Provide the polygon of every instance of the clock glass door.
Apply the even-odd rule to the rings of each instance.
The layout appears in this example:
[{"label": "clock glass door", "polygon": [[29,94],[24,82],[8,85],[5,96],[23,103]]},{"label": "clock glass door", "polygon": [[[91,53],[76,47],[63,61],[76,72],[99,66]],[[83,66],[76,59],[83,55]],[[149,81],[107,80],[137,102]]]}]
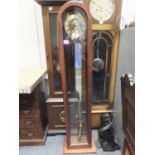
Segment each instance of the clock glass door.
[{"label": "clock glass door", "polygon": [[[87,60],[86,49],[86,18],[84,14],[82,14],[81,10],[77,8],[73,7],[75,8],[71,8],[64,13],[63,20],[63,25],[64,31],[63,35],[64,39],[64,49],[65,59],[66,69],[67,67],[70,73],[72,69],[73,70],[73,74],[69,74],[71,75],[65,78],[75,79],[70,84],[72,87],[72,89],[68,88],[66,89],[70,90],[70,94],[68,96],[69,115],[70,135],[70,145],[72,146],[81,145],[86,145],[88,144],[87,133],[87,104],[86,106],[87,100],[87,93],[86,89],[87,85],[86,78],[87,80],[86,69]],[[71,62],[72,62],[72,67],[67,64]],[[66,83],[70,82],[68,79]]]},{"label": "clock glass door", "polygon": [[[59,11],[60,7],[54,7],[54,9],[53,10],[49,12],[49,17],[50,33],[50,37],[51,53],[51,57],[52,61],[50,62],[53,64],[50,64],[52,69],[51,75],[52,81],[52,96],[61,97],[62,95],[62,89],[61,78],[60,61],[59,59],[60,55],[59,44],[58,40],[59,36],[58,35],[57,21],[58,9]],[[70,74],[74,74],[71,72],[74,70],[70,70],[70,69],[73,64],[72,58],[69,59],[70,56],[71,57],[73,56],[69,55],[68,56],[68,57],[69,60],[66,62],[67,67],[68,66],[66,70],[66,73],[69,79],[67,85],[68,83],[68,90],[70,90],[72,86],[71,83],[74,81],[73,77],[70,76]],[[69,48],[67,49],[71,48],[69,46],[65,48]]]},{"label": "clock glass door", "polygon": [[92,104],[95,105],[99,105],[108,104],[109,91],[111,74],[111,63],[112,49],[113,37],[113,33],[110,31],[94,31],[93,34],[93,72],[92,91]]},{"label": "clock glass door", "polygon": [[[67,130],[67,140],[68,146],[73,148],[76,147],[86,147],[90,146],[90,118],[88,113],[90,113],[90,108],[88,111],[88,106],[91,104],[88,104],[88,71],[87,67],[88,63],[88,55],[87,48],[88,50],[87,44],[88,38],[87,33],[88,35],[88,20],[83,10],[79,7],[75,6],[71,6],[66,9],[63,13],[61,18],[62,22],[61,28],[62,30],[63,51],[64,53],[64,65],[65,63],[64,71],[62,71],[63,85],[63,92],[65,97],[64,102],[66,110],[65,109],[66,114]],[[64,92],[65,89],[67,93]]]},{"label": "clock glass door", "polygon": [[60,69],[59,54],[58,37],[57,22],[57,13],[51,13],[49,14],[50,30],[50,36],[51,40],[50,38],[51,44],[50,42],[52,50],[52,54],[53,70],[53,76],[52,74],[53,78],[54,82],[53,81],[54,88],[54,92],[52,93],[57,94],[61,94],[62,90],[61,81]]}]

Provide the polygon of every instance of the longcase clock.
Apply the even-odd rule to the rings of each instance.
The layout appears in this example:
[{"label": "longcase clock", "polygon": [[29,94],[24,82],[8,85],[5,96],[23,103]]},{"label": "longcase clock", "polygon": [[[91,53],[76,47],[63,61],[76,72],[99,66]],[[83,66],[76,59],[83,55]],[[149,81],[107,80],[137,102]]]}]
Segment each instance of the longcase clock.
[{"label": "longcase clock", "polygon": [[[43,24],[44,32],[45,46],[45,50],[47,66],[48,76],[49,92],[49,96],[46,102],[49,124],[49,128],[48,133],[51,134],[60,133],[64,133],[65,131],[64,107],[63,102],[61,78],[60,67],[60,62],[59,55],[60,55],[58,38],[59,38],[58,34],[57,21],[57,15],[59,10],[62,5],[68,1],[69,0],[36,0],[40,5],[41,3],[42,11]],[[68,65],[72,65],[72,61],[70,61],[69,63],[68,61]],[[70,79],[71,83],[74,79]],[[71,84],[69,83],[68,83],[69,86]]]},{"label": "longcase clock", "polygon": [[[60,56],[61,77],[62,81],[62,85],[64,104],[65,115],[66,125],[66,130],[67,148],[80,148],[91,147],[91,98],[92,90],[91,92],[92,78],[92,28],[91,17],[83,3],[77,2],[68,2],[64,4],[61,8],[58,13],[58,24]],[[72,65],[68,65],[69,61],[73,61]],[[75,79],[72,81],[69,79]]]},{"label": "longcase clock", "polygon": [[93,61],[92,74],[92,121],[93,127],[99,127],[100,123],[100,117],[104,112],[108,112],[112,111],[113,103],[114,103],[115,81],[116,74],[117,58],[118,51],[119,33],[119,27],[121,11],[121,0],[84,0],[91,15],[92,19],[92,42],[93,56],[92,63]]}]

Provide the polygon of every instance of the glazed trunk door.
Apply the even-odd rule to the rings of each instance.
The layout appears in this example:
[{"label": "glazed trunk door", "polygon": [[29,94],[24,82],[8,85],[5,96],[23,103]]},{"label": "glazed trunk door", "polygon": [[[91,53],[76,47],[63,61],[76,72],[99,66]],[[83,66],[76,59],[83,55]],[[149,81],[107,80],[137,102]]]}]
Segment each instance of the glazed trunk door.
[{"label": "glazed trunk door", "polygon": [[60,37],[59,44],[60,42],[60,50],[62,81],[63,92],[65,115],[66,120],[67,140],[67,145],[69,148],[86,147],[91,147],[91,121],[90,123],[91,115],[91,88],[92,62],[91,57],[92,59],[91,44],[91,30],[90,23],[88,23],[88,15],[83,10],[83,4],[78,2],[71,2],[64,5],[67,5],[63,7],[58,14],[59,37]]}]

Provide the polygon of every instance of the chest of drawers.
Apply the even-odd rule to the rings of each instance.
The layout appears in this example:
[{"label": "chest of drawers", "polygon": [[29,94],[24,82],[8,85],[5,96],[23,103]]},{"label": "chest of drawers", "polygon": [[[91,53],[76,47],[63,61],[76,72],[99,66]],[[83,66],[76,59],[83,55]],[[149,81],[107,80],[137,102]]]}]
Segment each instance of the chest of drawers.
[{"label": "chest of drawers", "polygon": [[48,126],[47,113],[46,102],[45,104],[46,97],[46,93],[44,90],[45,79],[40,79],[35,85],[31,91],[22,93],[19,93],[19,139],[20,137],[19,142],[21,146],[26,145],[40,145],[45,143]]}]

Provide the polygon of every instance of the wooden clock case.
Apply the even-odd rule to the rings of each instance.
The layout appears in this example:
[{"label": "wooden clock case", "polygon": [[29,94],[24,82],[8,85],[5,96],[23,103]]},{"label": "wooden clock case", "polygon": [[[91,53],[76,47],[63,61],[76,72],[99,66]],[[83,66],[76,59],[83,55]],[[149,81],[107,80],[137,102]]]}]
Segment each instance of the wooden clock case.
[{"label": "wooden clock case", "polygon": [[[62,92],[61,77],[59,65],[60,63],[59,56],[59,47],[58,42],[56,46],[54,43],[55,34],[57,37],[57,41],[59,38],[58,34],[58,30],[59,29],[55,28],[57,24],[57,14],[61,6],[67,2],[69,0],[54,1],[56,0],[36,0],[42,7],[42,12],[44,31],[45,43],[46,51],[46,55],[48,74],[48,78],[50,93],[49,97],[46,102],[47,104],[49,124],[49,129],[48,133],[63,133],[67,131],[65,131],[64,108],[63,94]],[[121,0],[116,0],[116,7],[115,12],[112,19],[111,19],[103,24],[97,24],[97,20],[96,22],[93,18],[92,30],[93,32],[92,34],[100,32],[108,33],[112,35],[111,55],[110,60],[111,58],[110,65],[110,77],[109,88],[107,92],[108,93],[107,102],[100,104],[101,103],[95,104],[92,103],[91,114],[92,112],[92,127],[97,129],[100,125],[100,116],[105,112],[111,112],[112,110],[114,98],[115,82],[116,73],[117,59],[118,52],[119,32],[120,12],[121,4]],[[88,3],[85,4],[88,6],[89,2],[88,0],[83,1]],[[56,83],[59,85],[58,90],[56,87]],[[55,21],[56,25],[53,25]],[[89,10],[89,7],[86,8]],[[74,81],[74,78],[71,80]],[[54,35],[51,34],[54,33]]]},{"label": "wooden clock case", "polygon": [[[122,0],[114,0],[114,2],[115,6],[114,11],[111,17],[110,16],[110,20],[109,18],[108,20],[103,23],[105,24],[116,24],[118,27],[120,23],[121,13],[121,8]],[[84,2],[87,6],[89,9],[90,1],[92,0],[84,0]],[[99,22],[95,19],[92,17],[93,21],[93,24],[98,24]]]},{"label": "wooden clock case", "polygon": [[[92,123],[94,128],[99,127],[100,125],[100,117],[103,113],[108,112],[112,112],[113,105],[114,101],[115,81],[117,64],[118,47],[119,39],[119,30],[121,10],[121,6],[122,0],[116,0],[114,1],[115,5],[115,8],[112,16],[106,21],[102,24],[99,24],[99,21],[95,20],[92,16],[93,23],[92,24],[92,34],[95,34],[91,37],[93,38],[93,43],[96,38],[94,37],[98,32],[98,34],[102,33],[102,38],[100,50],[100,56],[104,61],[105,63],[104,75],[100,75],[97,80],[96,76],[96,81],[102,80],[101,81],[99,85],[103,85],[103,90],[102,94],[107,94],[100,99],[100,97],[96,103],[95,104],[92,98]],[[90,0],[84,0],[84,3],[86,3],[88,10],[89,8]],[[93,84],[94,82],[92,89],[93,90],[95,85],[94,78],[94,71],[93,73]],[[105,43],[103,42],[108,42],[106,43],[110,44],[104,47],[101,46]],[[106,58],[103,57],[107,57],[107,54],[103,54],[106,53],[111,53],[108,59]],[[109,64],[108,69],[106,69],[106,64]],[[108,38],[112,38],[111,39],[110,43]],[[96,90],[100,90],[96,86]],[[96,54],[93,58],[93,60],[96,56]],[[109,80],[104,80],[107,78]],[[104,39],[105,41],[102,40]],[[103,73],[98,73],[101,74]]]},{"label": "wooden clock case", "polygon": [[59,10],[62,5],[68,1],[69,0],[58,0],[60,1],[54,0],[35,0],[41,5],[42,9],[43,26],[44,30],[45,46],[46,51],[47,69],[48,74],[49,92],[49,96],[47,100],[46,99],[49,127],[48,134],[62,133],[66,133],[65,128],[64,109],[64,105],[61,81],[60,67],[59,54],[58,36],[57,21],[57,15]]},{"label": "wooden clock case", "polygon": [[[58,13],[58,24],[60,56],[61,75],[63,92],[64,106],[66,122],[66,134],[67,144],[68,148],[80,148],[91,147],[91,141],[92,143],[91,136],[91,98],[92,90],[91,92],[92,74],[92,40],[91,17],[85,5],[79,2],[69,2],[64,4],[61,8]],[[63,28],[63,17],[68,10],[69,13],[73,13],[75,8],[82,12],[85,15],[87,24],[86,25],[86,38],[81,40],[82,50],[81,48],[82,55],[81,59],[82,63],[81,72],[81,99],[82,100],[75,104],[81,104],[79,105],[84,106],[81,111],[80,109],[81,114],[81,118],[77,118],[76,116],[76,112],[73,112],[73,110],[72,106],[75,106],[74,105],[78,108],[73,102],[68,100],[74,99],[74,98],[78,100],[80,94],[76,95],[75,94],[76,91],[78,93],[76,89],[76,85],[75,80],[73,84],[72,82],[73,88],[68,88],[67,84],[69,80],[69,76],[67,74],[67,67],[70,67],[65,63],[70,59],[64,55],[68,54],[69,52],[73,55],[74,55],[76,51],[71,48],[72,49],[67,49],[65,48],[64,39],[64,32],[65,32]],[[80,132],[77,125],[75,123],[76,119],[80,119],[84,122],[82,122],[83,126],[81,130],[80,140],[79,141],[78,134]],[[74,80],[76,75],[75,70],[76,68],[75,61],[71,67],[71,71],[73,70],[74,75],[69,75],[74,77]],[[71,46],[75,47],[75,43],[70,42],[70,43],[65,45],[67,46],[65,47]],[[76,55],[72,58],[74,62],[75,60]],[[71,120],[75,117],[75,121]],[[83,129],[85,126],[84,132],[84,134],[82,129]],[[84,114],[82,115],[82,113],[86,113]],[[86,122],[84,121],[86,118]]]}]

